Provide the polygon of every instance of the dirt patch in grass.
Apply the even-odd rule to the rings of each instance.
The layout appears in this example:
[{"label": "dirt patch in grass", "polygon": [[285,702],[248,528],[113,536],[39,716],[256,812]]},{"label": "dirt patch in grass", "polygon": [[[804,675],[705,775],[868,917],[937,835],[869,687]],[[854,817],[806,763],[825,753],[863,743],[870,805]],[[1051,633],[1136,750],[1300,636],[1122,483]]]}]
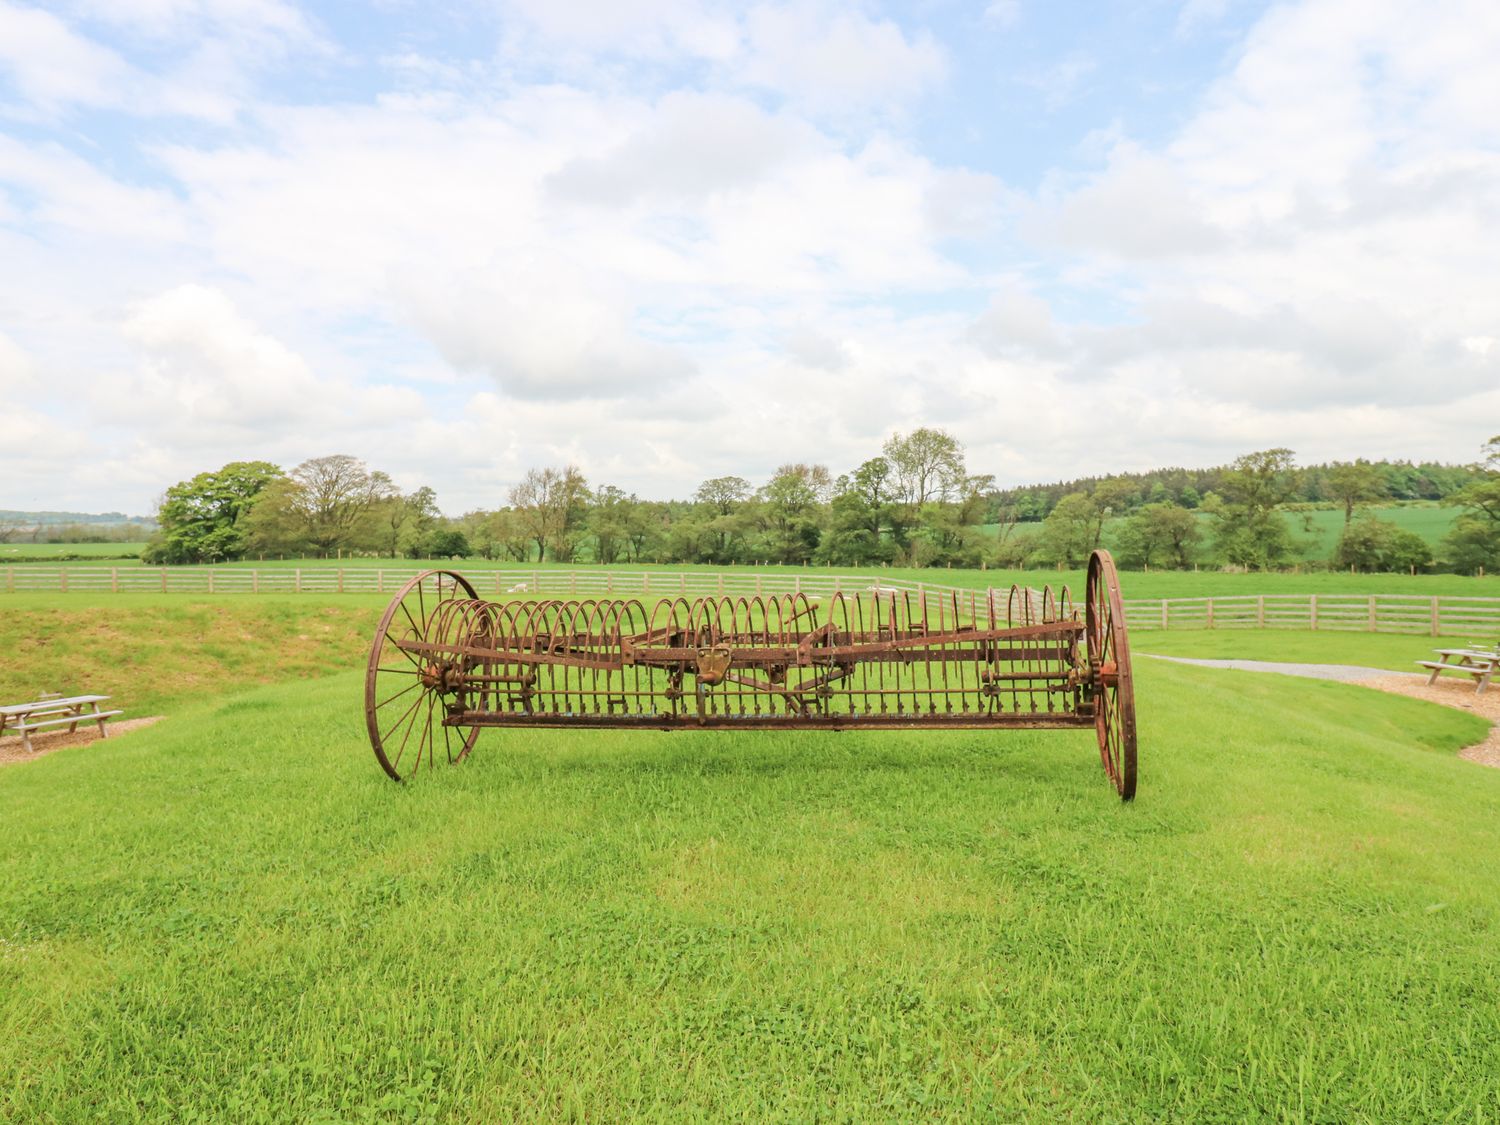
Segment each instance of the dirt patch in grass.
[{"label": "dirt patch in grass", "polygon": [[[108,740],[99,738],[96,725],[90,724],[87,730],[81,729],[71,733],[65,730],[34,733],[31,738],[33,749],[28,752],[21,737],[17,736],[0,739],[0,767],[26,762],[67,747]],[[109,738],[134,730],[151,725],[161,720],[164,716],[149,716],[108,723]]]},{"label": "dirt patch in grass", "polygon": [[1459,757],[1500,769],[1500,691],[1489,689],[1483,694],[1477,694],[1471,680],[1443,679],[1430,685],[1422,678],[1409,674],[1394,674],[1388,677],[1360,681],[1366,686],[1468,711],[1487,719],[1493,724],[1487,738],[1482,742],[1460,750]]}]

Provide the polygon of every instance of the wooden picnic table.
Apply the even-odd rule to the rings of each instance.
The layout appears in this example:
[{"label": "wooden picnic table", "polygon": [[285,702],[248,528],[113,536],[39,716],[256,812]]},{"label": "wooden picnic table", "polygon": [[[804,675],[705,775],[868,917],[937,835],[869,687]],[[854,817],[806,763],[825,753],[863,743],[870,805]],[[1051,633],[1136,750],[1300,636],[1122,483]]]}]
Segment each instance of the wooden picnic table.
[{"label": "wooden picnic table", "polygon": [[1430,687],[1442,672],[1454,672],[1470,676],[1476,683],[1476,694],[1482,694],[1500,667],[1500,650],[1460,649],[1440,649],[1434,651],[1441,657],[1440,661],[1416,661],[1419,665],[1430,669],[1431,673],[1427,682]]},{"label": "wooden picnic table", "polygon": [[100,738],[107,737],[106,720],[124,713],[120,710],[103,711],[99,705],[111,698],[104,695],[81,695],[72,697],[54,698],[0,707],[0,736],[11,730],[19,732],[28,751],[34,750],[30,735],[33,730],[56,726],[67,725],[69,734],[75,732],[79,723],[96,722]]}]

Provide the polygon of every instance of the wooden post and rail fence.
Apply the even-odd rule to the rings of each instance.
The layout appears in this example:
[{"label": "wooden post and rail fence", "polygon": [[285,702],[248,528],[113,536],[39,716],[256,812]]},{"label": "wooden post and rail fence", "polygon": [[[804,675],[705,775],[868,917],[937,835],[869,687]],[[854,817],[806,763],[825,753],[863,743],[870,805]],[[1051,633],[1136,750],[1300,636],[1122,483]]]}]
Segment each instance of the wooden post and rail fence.
[{"label": "wooden post and rail fence", "polygon": [[[1500,639],[1500,598],[1375,594],[1322,594],[1219,595],[1199,598],[1125,599],[1128,622],[1133,629],[1276,629],[1396,633]],[[993,599],[1000,614],[1006,611],[1011,587],[963,587],[870,575],[788,574],[783,572],[515,569],[466,569],[457,564],[484,597],[663,597],[744,596],[799,592],[818,597],[878,590],[906,594],[935,604],[954,604],[974,616]],[[390,594],[424,568],[311,566],[307,567],[124,567],[7,565],[0,583],[3,592],[68,592],[240,594],[299,593]]]}]

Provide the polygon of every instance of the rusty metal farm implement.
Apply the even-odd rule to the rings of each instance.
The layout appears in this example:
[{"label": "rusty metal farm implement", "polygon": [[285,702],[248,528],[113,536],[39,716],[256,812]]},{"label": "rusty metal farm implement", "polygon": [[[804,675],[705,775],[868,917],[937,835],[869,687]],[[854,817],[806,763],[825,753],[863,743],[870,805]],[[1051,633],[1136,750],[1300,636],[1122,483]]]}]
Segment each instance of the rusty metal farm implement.
[{"label": "rusty metal farm implement", "polygon": [[486,601],[460,574],[429,570],[399,590],[378,625],[366,678],[366,724],[376,756],[390,777],[400,780],[439,763],[457,763],[471,751],[481,728],[563,728],[877,730],[1028,728],[1094,728],[1105,773],[1124,800],[1135,795],[1136,730],[1129,650],[1115,566],[1107,552],[1094,552],[1081,613],[1065,588],[937,597],[875,587],[819,599],[802,594],[664,599],[650,607],[634,599]]}]

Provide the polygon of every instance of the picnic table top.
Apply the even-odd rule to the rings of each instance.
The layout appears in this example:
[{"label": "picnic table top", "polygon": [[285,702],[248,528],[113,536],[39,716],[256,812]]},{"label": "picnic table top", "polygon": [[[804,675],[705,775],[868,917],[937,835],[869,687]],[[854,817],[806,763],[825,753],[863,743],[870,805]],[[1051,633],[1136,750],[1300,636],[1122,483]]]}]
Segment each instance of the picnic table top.
[{"label": "picnic table top", "polygon": [[0,713],[5,715],[28,714],[40,710],[63,709],[106,701],[111,697],[104,695],[85,695],[37,701],[17,705],[0,706]]}]

